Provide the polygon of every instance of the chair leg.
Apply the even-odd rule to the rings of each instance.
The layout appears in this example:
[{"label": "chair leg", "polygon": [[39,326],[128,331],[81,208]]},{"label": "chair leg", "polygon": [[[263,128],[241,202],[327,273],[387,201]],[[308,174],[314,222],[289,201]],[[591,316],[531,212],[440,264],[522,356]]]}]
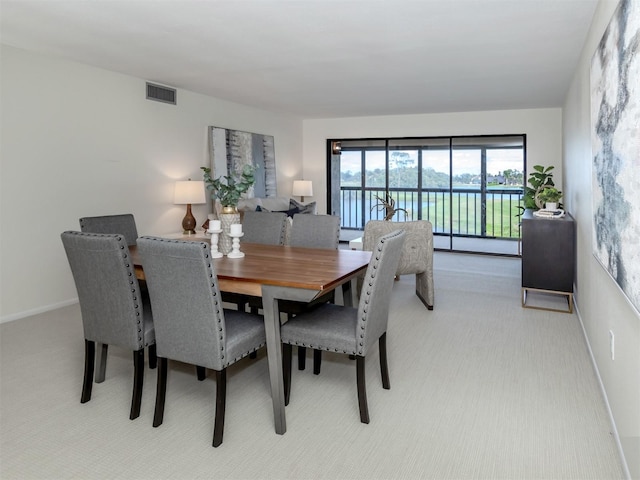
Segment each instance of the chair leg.
[{"label": "chair leg", "polygon": [[298,350],[298,370],[305,370],[306,364],[306,347],[303,347],[299,346],[297,350]]},{"label": "chair leg", "polygon": [[148,347],[149,367],[151,369],[155,369],[157,366],[157,355],[156,344],[154,343]]},{"label": "chair leg", "polygon": [[290,400],[291,384],[292,357],[292,344],[282,344],[283,362],[283,378],[285,398],[285,405],[288,405]]},{"label": "chair leg", "polygon": [[356,356],[357,385],[358,398],[361,422],[367,424],[369,423],[369,415],[367,401],[366,390],[365,367],[365,356]]},{"label": "chair leg", "polygon": [[104,382],[106,375],[106,369],[108,349],[108,344],[102,344],[98,343],[98,368],[95,374],[95,382],[100,383]]},{"label": "chair leg", "polygon": [[134,364],[134,380],[132,400],[130,416],[130,420],[136,419],[140,413],[144,375],[144,348],[140,349],[140,350],[133,352]]},{"label": "chair leg", "polygon": [[217,447],[222,443],[223,439],[226,399],[226,368],[216,372],[216,406],[214,430],[213,441],[213,447]]},{"label": "chair leg", "polygon": [[322,352],[322,351],[318,349],[314,349],[314,358],[313,372],[315,375],[319,375],[321,370]]},{"label": "chair leg", "polygon": [[160,357],[159,359],[157,371],[157,380],[156,399],[153,423],[153,427],[157,427],[163,423],[164,408],[165,404],[167,381],[167,370],[168,362],[167,358]]},{"label": "chair leg", "polygon": [[95,342],[85,339],[85,360],[83,384],[81,399],[81,403],[87,403],[91,398],[95,362]]},{"label": "chair leg", "polygon": [[196,366],[197,377],[198,381],[202,381],[205,380],[206,376],[206,368],[201,366]]},{"label": "chair leg", "polygon": [[390,384],[388,366],[387,358],[386,337],[386,331],[379,339],[379,345],[380,365],[383,389],[390,389]]}]

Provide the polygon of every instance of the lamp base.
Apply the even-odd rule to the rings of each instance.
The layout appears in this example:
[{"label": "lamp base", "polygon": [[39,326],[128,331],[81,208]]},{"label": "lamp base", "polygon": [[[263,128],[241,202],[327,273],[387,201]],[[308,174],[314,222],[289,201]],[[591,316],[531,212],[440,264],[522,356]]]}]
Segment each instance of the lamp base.
[{"label": "lamp base", "polygon": [[197,224],[195,218],[192,213],[191,208],[191,204],[187,204],[187,209],[186,214],[182,222],[183,234],[196,234],[195,228]]}]

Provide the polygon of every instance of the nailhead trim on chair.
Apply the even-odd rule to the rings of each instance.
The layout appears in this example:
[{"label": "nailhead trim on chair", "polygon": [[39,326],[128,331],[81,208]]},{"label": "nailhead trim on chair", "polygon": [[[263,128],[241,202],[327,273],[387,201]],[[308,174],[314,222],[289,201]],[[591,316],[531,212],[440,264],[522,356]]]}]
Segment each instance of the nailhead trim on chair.
[{"label": "nailhead trim on chair", "polygon": [[356,351],[355,350],[351,351],[342,350],[334,348],[332,349],[326,347],[322,345],[316,345],[303,343],[293,341],[295,342],[291,342],[292,345],[299,346],[307,348],[311,348],[319,350],[336,352],[337,353],[342,353],[351,355],[355,355]]}]

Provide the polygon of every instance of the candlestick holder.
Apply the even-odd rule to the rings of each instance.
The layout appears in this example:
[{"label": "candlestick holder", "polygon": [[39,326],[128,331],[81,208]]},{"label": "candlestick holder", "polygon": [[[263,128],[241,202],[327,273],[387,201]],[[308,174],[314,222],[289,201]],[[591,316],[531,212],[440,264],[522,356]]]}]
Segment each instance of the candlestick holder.
[{"label": "candlestick holder", "polygon": [[240,251],[240,238],[245,234],[242,232],[240,233],[230,233],[229,236],[232,237],[232,251],[227,254],[227,258],[242,258],[246,255]]},{"label": "candlestick holder", "polygon": [[212,258],[219,258],[223,257],[223,253],[221,253],[218,249],[219,234],[222,232],[222,229],[212,230],[214,229],[210,229],[206,231],[212,235],[210,240],[211,244],[211,254],[210,252]]}]

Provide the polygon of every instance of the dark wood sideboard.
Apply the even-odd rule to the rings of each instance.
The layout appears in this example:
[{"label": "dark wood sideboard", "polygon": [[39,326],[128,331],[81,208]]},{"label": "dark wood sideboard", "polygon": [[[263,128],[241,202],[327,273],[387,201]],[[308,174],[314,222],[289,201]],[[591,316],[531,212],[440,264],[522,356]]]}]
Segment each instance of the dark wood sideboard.
[{"label": "dark wood sideboard", "polygon": [[[566,212],[563,218],[544,218],[533,216],[533,210],[525,210],[522,220],[522,306],[528,308],[535,308],[573,313],[573,289],[574,283],[576,250],[575,245],[575,222],[572,216]],[[562,295],[566,297],[568,305],[567,310],[527,305],[527,295],[530,292]]]}]

